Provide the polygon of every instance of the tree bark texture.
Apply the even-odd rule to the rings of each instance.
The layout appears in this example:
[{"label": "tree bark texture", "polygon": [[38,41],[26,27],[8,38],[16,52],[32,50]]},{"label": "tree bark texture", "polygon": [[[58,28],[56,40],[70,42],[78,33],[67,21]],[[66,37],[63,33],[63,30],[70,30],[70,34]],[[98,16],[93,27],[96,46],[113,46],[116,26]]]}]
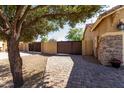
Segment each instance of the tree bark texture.
[{"label": "tree bark texture", "polygon": [[13,37],[12,37],[8,39],[7,42],[8,50],[8,54],[10,65],[11,71],[13,78],[14,87],[16,88],[21,87],[24,83],[23,79],[22,66],[22,58],[20,57],[19,48],[19,41],[15,41],[17,40]]}]

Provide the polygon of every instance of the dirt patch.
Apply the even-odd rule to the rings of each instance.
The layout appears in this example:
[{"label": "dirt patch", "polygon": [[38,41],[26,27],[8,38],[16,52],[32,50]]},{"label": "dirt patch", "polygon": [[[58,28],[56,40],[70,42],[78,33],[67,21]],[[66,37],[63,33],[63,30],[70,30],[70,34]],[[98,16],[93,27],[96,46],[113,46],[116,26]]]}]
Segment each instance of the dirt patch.
[{"label": "dirt patch", "polygon": [[[31,87],[42,87],[42,80],[43,76],[46,66],[47,61],[47,57],[45,56],[34,54],[35,55],[26,56],[22,57],[23,61],[23,74],[25,83],[22,87],[30,88]],[[0,60],[0,87],[13,87],[12,77],[10,71],[9,63],[7,59],[3,60]]]}]

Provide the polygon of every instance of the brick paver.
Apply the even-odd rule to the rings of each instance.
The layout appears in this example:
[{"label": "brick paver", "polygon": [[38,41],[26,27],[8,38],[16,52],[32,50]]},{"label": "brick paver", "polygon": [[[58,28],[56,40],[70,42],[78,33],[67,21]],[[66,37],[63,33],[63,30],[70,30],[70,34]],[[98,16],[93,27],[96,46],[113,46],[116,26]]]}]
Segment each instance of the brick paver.
[{"label": "brick paver", "polygon": [[97,63],[97,62],[98,61],[91,57],[85,57],[74,55],[70,56],[55,56],[49,57],[47,64],[45,76],[44,74],[44,87],[54,87],[61,88],[59,87],[79,88],[83,88],[87,87],[92,88],[97,88],[104,87],[104,88],[108,87],[112,88],[113,87],[124,87],[124,68],[122,67],[118,69],[110,67],[107,67]]}]

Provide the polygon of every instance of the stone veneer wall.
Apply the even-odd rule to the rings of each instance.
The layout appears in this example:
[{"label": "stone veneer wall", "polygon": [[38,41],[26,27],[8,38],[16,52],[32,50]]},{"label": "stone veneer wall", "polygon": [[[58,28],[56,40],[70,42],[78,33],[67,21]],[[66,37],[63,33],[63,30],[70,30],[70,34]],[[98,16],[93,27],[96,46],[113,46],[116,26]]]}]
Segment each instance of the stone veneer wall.
[{"label": "stone veneer wall", "polygon": [[122,61],[123,63],[123,34],[118,35],[120,34],[115,35],[117,34],[113,35],[106,35],[102,37],[101,38],[99,42],[98,51],[98,58],[101,63],[101,64],[106,65],[110,65],[109,60],[111,60],[111,58],[116,58]]}]

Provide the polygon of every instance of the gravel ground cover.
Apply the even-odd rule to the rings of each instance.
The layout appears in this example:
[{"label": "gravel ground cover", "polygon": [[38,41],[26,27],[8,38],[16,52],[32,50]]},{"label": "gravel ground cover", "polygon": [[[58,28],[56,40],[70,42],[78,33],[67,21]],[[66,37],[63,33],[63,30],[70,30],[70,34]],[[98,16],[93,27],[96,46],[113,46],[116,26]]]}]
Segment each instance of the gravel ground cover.
[{"label": "gravel ground cover", "polygon": [[[42,87],[42,80],[46,65],[47,59],[47,57],[37,54],[30,54],[20,53],[24,55],[22,56],[23,62],[23,74],[25,83],[22,87],[30,88],[33,87]],[[0,87],[9,88],[9,87],[13,87],[12,78],[10,71],[10,69],[8,59],[1,59],[0,62]]]}]

